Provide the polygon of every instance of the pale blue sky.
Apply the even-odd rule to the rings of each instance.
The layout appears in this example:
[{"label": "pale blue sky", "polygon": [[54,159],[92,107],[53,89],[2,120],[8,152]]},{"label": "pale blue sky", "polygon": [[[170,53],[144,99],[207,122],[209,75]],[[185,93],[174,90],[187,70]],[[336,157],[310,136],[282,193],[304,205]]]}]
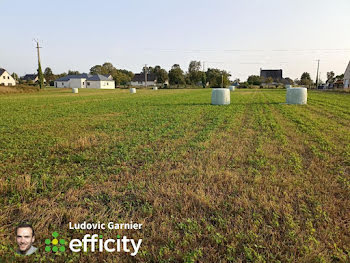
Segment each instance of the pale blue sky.
[{"label": "pale blue sky", "polygon": [[110,1],[70,0],[51,1],[35,0],[30,1],[18,0],[0,0],[0,10],[2,20],[0,48],[0,66],[19,75],[36,72],[37,65],[35,45],[32,38],[38,38],[43,46],[41,50],[42,68],[50,66],[55,74],[65,72],[69,69],[87,72],[94,65],[110,62],[116,67],[139,72],[144,64],[152,66],[159,65],[169,70],[174,63],[179,64],[186,71],[191,60],[206,61],[205,66],[228,70],[234,78],[246,79],[248,75],[259,74],[259,69],[277,69],[282,68],[284,77],[299,78],[304,71],[309,72],[314,80],[316,75],[317,59],[321,60],[320,64],[321,78],[325,80],[326,72],[333,70],[337,74],[343,74],[350,59],[350,0],[218,0],[148,0]]}]

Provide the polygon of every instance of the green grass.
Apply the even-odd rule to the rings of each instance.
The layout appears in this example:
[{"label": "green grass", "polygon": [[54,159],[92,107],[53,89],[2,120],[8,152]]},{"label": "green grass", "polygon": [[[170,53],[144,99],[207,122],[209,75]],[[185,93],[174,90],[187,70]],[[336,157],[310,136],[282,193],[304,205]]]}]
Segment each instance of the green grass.
[{"label": "green grass", "polygon": [[[239,90],[231,93],[231,104],[227,106],[211,106],[209,89],[187,90],[139,90],[137,94],[129,94],[129,90],[80,90],[78,95],[66,89],[46,89],[36,93],[0,95],[0,203],[2,208],[0,212],[0,257],[8,262],[21,260],[12,256],[15,246],[13,232],[17,221],[28,220],[32,221],[38,235],[36,243],[40,250],[35,259],[44,262],[137,262],[348,262],[350,258],[350,94],[309,91],[308,105],[285,105],[285,90]],[[138,255],[134,258],[124,253],[98,253],[55,255],[44,252],[44,241],[54,230],[67,239],[82,236],[81,232],[68,229],[68,222],[130,222],[143,223],[143,231],[126,230],[117,232],[143,241]],[[116,231],[108,230],[100,232],[105,236],[114,236]]]}]

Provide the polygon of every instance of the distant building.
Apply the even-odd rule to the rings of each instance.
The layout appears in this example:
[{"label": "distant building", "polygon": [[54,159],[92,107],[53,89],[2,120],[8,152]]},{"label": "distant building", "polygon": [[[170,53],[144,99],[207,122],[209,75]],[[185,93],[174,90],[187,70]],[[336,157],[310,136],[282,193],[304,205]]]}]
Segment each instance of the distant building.
[{"label": "distant building", "polygon": [[9,86],[14,86],[16,85],[16,81],[15,80],[5,69],[1,68],[0,69],[0,85]]},{"label": "distant building", "polygon": [[104,76],[109,79],[112,80],[113,80],[113,78],[111,74],[105,74],[102,76]]},{"label": "distant building", "polygon": [[[131,86],[145,86],[145,74],[143,73],[139,73],[141,74],[135,74],[132,80],[131,81]],[[154,74],[150,73],[151,74],[147,74],[147,86],[149,86],[156,85],[157,81],[156,80],[156,76]]]},{"label": "distant building", "polygon": [[[38,82],[39,79],[37,74],[27,74],[24,76],[20,78],[24,81],[29,82],[30,82],[30,81],[34,83]],[[44,79],[44,83],[46,83],[45,77]]]},{"label": "distant building", "polygon": [[278,81],[276,82],[283,80],[282,71],[282,69],[276,70],[266,70],[260,69],[260,77],[266,78],[264,79],[271,77],[274,81]]},{"label": "distant building", "polygon": [[350,88],[350,60],[349,63],[345,71],[344,76],[344,88]]},{"label": "distant building", "polygon": [[68,75],[60,78],[54,81],[54,86],[57,88],[85,88],[106,89],[114,89],[115,87],[115,83],[113,79],[110,75],[99,75],[101,74],[94,75],[83,73],[84,74],[74,75]]}]

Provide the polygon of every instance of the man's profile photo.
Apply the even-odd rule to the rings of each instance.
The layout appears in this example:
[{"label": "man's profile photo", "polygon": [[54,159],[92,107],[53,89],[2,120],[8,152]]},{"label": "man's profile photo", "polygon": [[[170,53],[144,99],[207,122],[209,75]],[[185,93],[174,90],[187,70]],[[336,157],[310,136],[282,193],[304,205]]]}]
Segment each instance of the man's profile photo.
[{"label": "man's profile photo", "polygon": [[37,248],[33,246],[33,244],[35,240],[35,233],[33,228],[31,224],[27,223],[21,223],[16,227],[15,232],[16,236],[16,240],[18,247],[17,251],[16,252],[21,255],[30,255],[36,252]]}]

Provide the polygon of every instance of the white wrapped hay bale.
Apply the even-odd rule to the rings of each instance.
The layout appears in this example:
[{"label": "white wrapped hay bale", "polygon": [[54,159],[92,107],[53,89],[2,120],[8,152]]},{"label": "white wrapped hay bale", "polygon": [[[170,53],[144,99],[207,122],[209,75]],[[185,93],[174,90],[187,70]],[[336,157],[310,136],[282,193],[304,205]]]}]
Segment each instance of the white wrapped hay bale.
[{"label": "white wrapped hay bale", "polygon": [[294,87],[296,88],[291,88],[287,89],[286,98],[286,103],[289,104],[307,104],[307,88],[299,87]]},{"label": "white wrapped hay bale", "polygon": [[72,88],[72,93],[78,93],[78,88]]},{"label": "white wrapped hay bale", "polygon": [[235,89],[235,87],[233,86],[229,86],[229,90],[232,91],[236,90]]},{"label": "white wrapped hay bale", "polygon": [[226,88],[214,88],[213,90],[212,88],[212,92],[211,103],[213,105],[226,105],[230,104],[230,90]]},{"label": "white wrapped hay bale", "polygon": [[136,88],[130,88],[130,92],[131,94],[136,93]]},{"label": "white wrapped hay bale", "polygon": [[292,88],[292,86],[288,84],[286,85],[285,86],[286,89]]},{"label": "white wrapped hay bale", "polygon": [[159,87],[155,86],[154,85],[153,90],[158,90],[158,88]]}]

